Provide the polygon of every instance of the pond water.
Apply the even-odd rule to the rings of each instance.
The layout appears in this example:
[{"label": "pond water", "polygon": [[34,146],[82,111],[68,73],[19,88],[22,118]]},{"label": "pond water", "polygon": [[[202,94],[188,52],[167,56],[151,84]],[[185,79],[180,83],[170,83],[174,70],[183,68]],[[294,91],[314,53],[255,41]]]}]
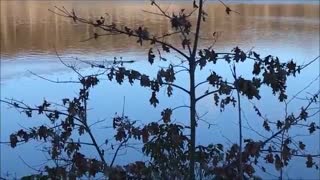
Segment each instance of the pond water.
[{"label": "pond water", "polygon": [[[59,102],[62,98],[75,96],[79,87],[74,85],[54,84],[38,78],[30,74],[31,71],[47,78],[64,80],[75,79],[76,75],[61,64],[56,56],[55,50],[67,61],[72,61],[74,56],[84,60],[100,61],[105,60],[113,60],[113,57],[121,57],[125,60],[135,60],[136,62],[127,66],[149,74],[154,74],[159,64],[152,66],[147,62],[147,50],[150,46],[146,44],[139,46],[133,38],[119,36],[106,36],[96,40],[84,41],[98,31],[89,26],[74,23],[68,19],[57,16],[47,10],[57,6],[75,10],[80,16],[95,19],[108,12],[108,20],[132,27],[138,27],[142,24],[157,35],[171,32],[170,24],[165,18],[150,14],[146,14],[141,10],[154,11],[149,2],[137,1],[87,1],[1,1],[1,98],[13,98],[21,100],[28,104],[35,105],[41,103],[44,98],[52,102]],[[293,59],[300,64],[306,63],[319,55],[319,6],[318,1],[309,1],[250,1],[231,1],[229,6],[241,14],[225,15],[223,5],[210,0],[205,7],[208,17],[201,30],[202,39],[200,43],[204,47],[210,44],[206,39],[212,37],[212,32],[218,32],[220,36],[215,46],[216,51],[229,52],[233,47],[238,46],[246,51],[253,48],[264,56],[271,54],[277,56],[284,62]],[[168,98],[164,89],[159,94],[160,104],[155,108],[149,105],[150,91],[135,85],[131,86],[127,83],[121,86],[114,82],[105,81],[92,91],[89,116],[93,123],[102,119],[107,119],[102,124],[96,125],[95,132],[102,144],[107,139],[112,139],[112,132],[104,127],[110,126],[111,119],[116,112],[121,113],[124,95],[126,99],[125,112],[130,118],[138,120],[142,123],[159,120],[161,111],[165,108],[188,104],[186,96],[178,90],[174,90],[173,97]],[[227,107],[225,111],[221,113],[210,97],[199,102],[198,109],[199,115],[204,114],[203,119],[208,122],[214,124],[210,129],[205,122],[199,123],[197,138],[197,143],[223,143],[229,145],[233,142],[237,142],[237,111],[232,107]],[[1,144],[1,176],[11,175],[19,177],[33,171],[21,159],[27,163],[36,166],[46,161],[46,155],[40,151],[41,145],[24,145],[12,150],[9,146]],[[23,115],[1,103],[1,142],[8,141],[9,134],[23,127],[28,127],[46,122],[43,117],[28,119]],[[304,70],[298,77],[289,79],[288,86],[288,94],[290,98],[310,83],[314,83],[298,96],[304,97],[319,90],[319,79],[315,80],[319,75],[319,61]],[[278,103],[269,88],[264,88],[262,92],[262,100],[255,103],[269,119],[277,120],[283,118],[285,105]],[[283,172],[286,178],[318,179],[320,172],[313,169],[305,169],[305,159],[297,159]],[[246,119],[246,128],[252,127],[263,135],[270,136],[271,134],[264,131],[262,125],[263,121],[257,117],[250,102],[243,98],[244,112]],[[319,134],[305,137],[307,130],[298,128],[293,131],[299,135],[297,139],[304,140],[313,152],[307,152],[320,154]],[[175,3],[167,1],[161,5],[169,12],[177,11],[183,8],[190,10],[191,4],[184,2]],[[121,164],[136,159],[146,159],[143,154],[131,152],[117,158],[117,163]],[[181,123],[187,123],[188,115],[187,110],[181,109],[174,113],[174,120]],[[297,112],[307,102],[300,100],[294,100],[288,106],[289,111]],[[230,78],[229,66],[218,65],[210,68]],[[182,74],[177,77],[177,82],[187,87],[186,80],[187,74]],[[180,47],[180,37],[176,36],[165,40]],[[251,130],[245,128],[244,137],[260,136]],[[247,76],[251,66],[241,65],[239,70]],[[173,54],[167,54],[167,58],[171,63],[180,60]],[[276,177],[259,171],[260,176],[271,179]],[[200,72],[197,77],[199,81],[204,78],[206,73]],[[272,167],[268,167],[271,174],[278,175]],[[86,66],[82,66],[83,73],[90,71]],[[310,120],[319,122],[318,114]],[[208,87],[203,87],[198,93],[203,93]]]}]

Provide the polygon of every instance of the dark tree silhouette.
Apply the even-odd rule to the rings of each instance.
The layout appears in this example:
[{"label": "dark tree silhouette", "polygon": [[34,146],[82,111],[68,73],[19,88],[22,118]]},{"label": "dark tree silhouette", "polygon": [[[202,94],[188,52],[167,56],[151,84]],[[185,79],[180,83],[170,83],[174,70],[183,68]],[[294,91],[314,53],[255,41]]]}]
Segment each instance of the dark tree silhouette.
[{"label": "dark tree silhouette", "polygon": [[[263,139],[246,139],[242,132],[242,110],[241,99],[259,100],[261,86],[269,87],[281,103],[289,103],[286,93],[286,83],[289,76],[294,77],[310,65],[317,61],[318,57],[304,65],[297,65],[293,60],[285,63],[271,55],[263,57],[253,50],[246,52],[237,47],[228,52],[216,52],[212,45],[204,48],[199,45],[201,27],[207,17],[203,0],[193,1],[192,9],[189,13],[184,9],[171,14],[166,11],[155,1],[151,0],[151,5],[156,8],[157,12],[146,12],[165,17],[171,24],[172,32],[161,36],[155,36],[145,27],[132,28],[125,25],[120,26],[106,20],[103,16],[95,20],[89,20],[78,16],[75,11],[57,7],[51,11],[55,14],[71,19],[75,22],[91,25],[106,32],[105,34],[94,33],[88,40],[99,38],[106,35],[128,36],[141,45],[149,42],[148,58],[149,64],[157,64],[156,55],[162,61],[166,61],[165,53],[173,53],[179,55],[181,61],[168,62],[168,67],[159,69],[154,77],[125,67],[126,61],[116,60],[110,64],[98,64],[87,61],[81,61],[102,72],[85,76],[73,66],[67,64],[58,56],[62,63],[77,73],[79,77],[79,81],[54,81],[41,77],[55,83],[78,83],[82,85],[77,97],[63,99],[61,106],[66,109],[60,109],[47,101],[36,107],[31,107],[23,102],[12,99],[0,100],[32,118],[36,114],[47,116],[54,126],[47,126],[43,125],[26,130],[20,130],[10,136],[10,144],[12,148],[22,143],[27,143],[32,139],[38,141],[46,141],[49,145],[48,153],[55,163],[53,167],[48,165],[34,175],[28,177],[60,179],[102,175],[111,179],[151,179],[155,178],[174,179],[201,179],[205,178],[228,179],[240,179],[257,178],[255,174],[257,168],[267,171],[263,166],[264,162],[273,164],[280,173],[279,177],[282,178],[282,169],[287,166],[293,157],[305,157],[307,168],[314,167],[318,169],[318,165],[313,158],[320,158],[319,154],[306,154],[306,146],[302,141],[297,142],[289,130],[298,127],[303,127],[311,134],[319,129],[319,122],[309,122],[310,117],[318,115],[319,111],[311,106],[318,103],[319,91],[310,96],[306,105],[302,107],[300,112],[292,113],[286,112],[285,119],[273,121],[266,119],[262,114],[257,106],[253,105],[258,117],[263,119],[263,126],[270,136]],[[188,95],[189,105],[163,109],[161,115],[161,121],[140,125],[124,115],[114,117],[112,126],[115,131],[114,139],[119,143],[117,147],[111,146],[116,151],[110,163],[105,160],[106,154],[92,131],[87,115],[87,102],[89,98],[91,89],[101,83],[100,77],[106,75],[110,81],[114,80],[121,85],[125,80],[132,84],[137,83],[141,86],[152,90],[150,104],[156,107],[159,102],[157,94],[161,88],[166,88],[168,97],[172,95],[174,88]],[[200,121],[197,112],[197,103],[208,96],[212,96],[215,104],[222,112],[227,105],[233,105],[238,109],[239,131],[239,144],[233,144],[229,149],[222,144],[196,145],[197,126]],[[151,159],[147,162],[137,161],[124,166],[115,165],[115,160],[121,148],[126,148],[128,143],[132,139],[142,141],[141,151]],[[195,79],[197,72],[214,66],[218,63],[224,63],[234,78],[229,80],[212,70],[205,79],[199,82]],[[181,125],[170,121],[175,110],[180,108],[188,108],[190,120],[188,125]],[[98,154],[98,159],[89,158],[80,152],[83,145],[93,146]],[[252,77],[246,77],[236,70],[239,63],[246,63],[252,67]],[[187,73],[188,88],[176,83],[176,73]],[[181,36],[181,48],[167,42],[166,38],[177,34]],[[74,136],[89,136],[91,143],[75,141]],[[240,13],[233,10],[222,2],[228,15]],[[203,85],[207,85],[210,89],[202,93],[198,93],[197,89]],[[195,27],[189,20],[197,12]],[[213,45],[216,41],[216,32],[213,32]]]}]

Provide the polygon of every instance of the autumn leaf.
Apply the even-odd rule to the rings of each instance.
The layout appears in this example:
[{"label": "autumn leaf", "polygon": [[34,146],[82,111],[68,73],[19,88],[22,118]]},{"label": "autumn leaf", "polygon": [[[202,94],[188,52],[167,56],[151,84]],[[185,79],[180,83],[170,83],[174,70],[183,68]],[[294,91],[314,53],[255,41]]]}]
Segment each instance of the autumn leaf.
[{"label": "autumn leaf", "polygon": [[172,94],[173,89],[171,85],[168,85],[167,90],[167,94],[169,98]]},{"label": "autumn leaf", "polygon": [[168,108],[167,108],[161,112],[162,120],[163,118],[164,123],[167,123],[171,121],[172,109]]},{"label": "autumn leaf", "polygon": [[117,132],[115,136],[116,141],[121,141],[125,138],[126,138],[127,135],[126,134],[125,130],[123,128],[119,128],[118,130],[117,128]]},{"label": "autumn leaf", "polygon": [[143,143],[147,143],[149,138],[149,134],[147,129],[145,128],[143,128],[142,131],[142,137]]},{"label": "autumn leaf", "polygon": [[262,65],[260,63],[256,62],[255,61],[252,73],[255,75],[259,75],[261,71],[260,65]]},{"label": "autumn leaf", "polygon": [[268,153],[270,154],[267,154],[265,158],[263,159],[265,159],[267,163],[269,163],[273,164],[274,162],[274,158],[272,153]]},{"label": "autumn leaf", "polygon": [[80,136],[84,134],[85,132],[85,127],[84,126],[80,126],[78,129],[78,132]]},{"label": "autumn leaf", "polygon": [[153,53],[152,48],[150,48],[148,54],[148,60],[150,64],[153,64],[155,56]]},{"label": "autumn leaf", "polygon": [[300,119],[305,120],[306,122],[306,120],[308,116],[308,115],[307,111],[303,108],[301,108],[300,117]]},{"label": "autumn leaf", "polygon": [[255,58],[259,60],[261,60],[260,57],[260,55],[253,51],[254,52],[252,52]]},{"label": "autumn leaf", "polygon": [[124,73],[125,69],[123,68],[119,68],[119,72],[118,70],[115,75],[116,75],[116,81],[120,84],[122,84],[124,77]]},{"label": "autumn leaf", "polygon": [[280,171],[279,170],[283,167],[283,164],[281,160],[279,155],[277,153],[275,156],[275,166],[276,170]]},{"label": "autumn leaf", "polygon": [[193,2],[193,8],[199,8],[199,6],[197,5],[195,0]]},{"label": "autumn leaf", "polygon": [[271,129],[267,121],[265,120],[263,124],[263,128],[264,127],[266,131],[270,131]]},{"label": "autumn leaf", "polygon": [[308,155],[307,157],[306,166],[307,168],[311,168],[315,163],[314,164],[313,159],[311,155]]},{"label": "autumn leaf", "polygon": [[160,88],[159,83],[156,81],[150,81],[150,84],[151,90],[158,92],[159,92]]},{"label": "autumn leaf", "polygon": [[316,131],[316,125],[313,121],[309,126],[309,128],[308,129],[310,134],[311,134]]},{"label": "autumn leaf", "polygon": [[13,148],[15,148],[18,142],[18,139],[16,135],[12,134],[10,136],[10,146]]},{"label": "autumn leaf", "polygon": [[48,135],[48,128],[47,127],[42,125],[43,126],[40,126],[38,130],[38,134],[41,140],[42,137],[45,141]]},{"label": "autumn leaf", "polygon": [[164,51],[169,53],[170,51],[169,47],[164,44],[162,44],[162,47],[163,51]]},{"label": "autumn leaf", "polygon": [[230,14],[230,13],[232,10],[228,7],[226,7],[225,11],[229,16]]},{"label": "autumn leaf", "polygon": [[214,93],[214,102],[216,106],[218,106],[219,100],[219,95],[216,93]]},{"label": "autumn leaf", "polygon": [[206,65],[207,61],[205,57],[201,57],[199,60],[200,70]]},{"label": "autumn leaf", "polygon": [[277,129],[281,129],[283,125],[283,121],[282,123],[280,120],[278,120],[276,125],[277,127]]},{"label": "autumn leaf", "polygon": [[150,87],[151,83],[149,77],[146,75],[141,75],[140,84],[142,87]]},{"label": "autumn leaf", "polygon": [[156,97],[156,92],[154,91],[153,90],[152,95],[149,101],[151,105],[153,105],[155,108],[159,102],[159,101]]},{"label": "autumn leaf", "polygon": [[305,150],[305,146],[306,146],[303,142],[299,141],[299,147],[301,150]]},{"label": "autumn leaf", "polygon": [[262,115],[259,109],[255,106],[253,107],[259,117],[262,117]]},{"label": "autumn leaf", "polygon": [[212,62],[214,63],[212,64],[216,64],[218,55],[216,54],[214,50],[210,50],[212,51],[205,51],[207,52],[209,56],[209,60],[207,61]]},{"label": "autumn leaf", "polygon": [[211,73],[211,74],[207,79],[210,85],[211,84],[213,86],[217,86],[219,82],[221,79],[221,77],[214,72]]},{"label": "autumn leaf", "polygon": [[29,110],[25,111],[25,112],[27,116],[28,117],[32,117],[32,111],[30,110]]},{"label": "autumn leaf", "polygon": [[63,105],[67,105],[65,104],[69,102],[69,99],[68,98],[64,98],[63,100],[62,98]]}]

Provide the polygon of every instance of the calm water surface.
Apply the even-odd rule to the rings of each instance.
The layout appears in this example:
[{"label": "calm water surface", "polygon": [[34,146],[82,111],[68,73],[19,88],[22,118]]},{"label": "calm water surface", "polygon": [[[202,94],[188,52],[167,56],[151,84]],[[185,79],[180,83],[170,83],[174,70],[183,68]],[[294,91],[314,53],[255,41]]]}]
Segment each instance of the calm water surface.
[{"label": "calm water surface", "polygon": [[[59,63],[55,54],[55,49],[66,61],[76,57],[87,60],[112,60],[114,56],[122,57],[126,60],[137,60],[130,67],[139,69],[146,73],[154,72],[157,67],[150,66],[146,56],[149,45],[139,46],[134,41],[124,36],[108,36],[95,40],[80,42],[92,36],[97,30],[89,26],[76,24],[67,19],[56,16],[48,11],[56,6],[63,6],[69,9],[74,8],[79,15],[92,19],[108,13],[110,21],[114,21],[132,27],[143,25],[158,35],[171,32],[170,23],[163,18],[155,15],[142,13],[142,10],[153,11],[149,3],[139,2],[112,2],[96,1],[92,2],[60,1],[1,1],[1,98],[16,98],[30,104],[38,104],[45,98],[51,101],[57,101],[65,97],[75,96],[79,87],[72,85],[66,89],[66,85],[53,84],[32,76],[27,70],[32,71],[52,79],[73,79],[77,77]],[[285,62],[292,58],[301,64],[311,60],[319,55],[319,4],[315,1],[286,1],[282,3],[274,1],[235,1],[230,6],[242,14],[225,15],[223,5],[209,2],[205,8],[209,16],[201,31],[202,38],[206,39],[211,37],[212,32],[219,32],[220,37],[215,45],[216,51],[230,51],[233,47],[238,46],[246,50],[253,48],[263,55],[274,54]],[[149,105],[150,92],[137,86],[130,87],[126,84],[120,87],[114,82],[105,82],[93,90],[90,105],[92,109],[89,113],[92,122],[103,119],[108,120],[96,128],[96,133],[105,135],[97,137],[103,142],[107,138],[112,138],[112,132],[103,127],[110,125],[111,118],[115,112],[121,112],[123,96],[126,96],[126,114],[133,119],[139,120],[143,123],[159,119],[162,109],[179,105],[189,104],[185,96],[176,89],[172,98],[168,98],[165,91],[159,92],[160,104],[156,109]],[[209,98],[200,102],[198,108],[199,114],[205,114],[204,119],[215,125],[209,129],[205,122],[199,123],[197,143],[213,143],[224,142],[228,145],[237,141],[237,112],[231,107],[221,114],[213,105],[213,99]],[[27,163],[36,166],[46,161],[46,155],[40,151],[34,151],[34,145],[20,146],[13,150],[6,146],[1,144],[1,175],[9,173],[19,176],[33,171],[23,163],[19,157],[23,158]],[[44,122],[43,118],[28,119],[21,115],[1,104],[1,141],[7,141],[10,133],[22,127],[30,127]],[[277,103],[276,98],[272,97],[270,89],[266,88],[262,93],[263,98],[261,102],[256,102],[269,119],[281,119],[284,115],[284,105]],[[295,79],[289,79],[288,86],[288,93],[290,98],[319,75],[319,61]],[[320,172],[304,168],[304,159],[298,159],[284,171],[286,177],[317,179]],[[257,118],[248,101],[243,101],[245,107],[251,107],[244,110],[249,124],[264,135],[271,135],[263,131],[261,120]],[[166,2],[162,5],[170,12],[177,11],[182,8],[189,10],[191,4]],[[124,156],[120,156],[116,161],[120,164],[136,159],[145,159],[142,154],[131,152]],[[313,147],[311,153],[319,153],[319,133],[308,138],[307,145]],[[177,122],[186,123],[189,116],[185,110],[175,112],[174,117]],[[289,104],[289,110],[296,111],[306,102],[297,100]],[[221,74],[230,75],[228,66],[218,65],[213,69]],[[319,90],[319,81],[315,81],[306,91],[311,93]],[[180,47],[179,36],[165,40]],[[297,129],[300,139],[305,140],[307,132]],[[253,131],[245,130],[245,137],[258,136]],[[177,60],[176,55],[167,55],[168,59],[173,62]],[[186,73],[178,78],[178,82],[184,84]],[[260,172],[261,176],[269,179],[275,176]],[[210,43],[206,40],[201,40],[201,46],[205,47]],[[240,66],[242,72],[248,71],[248,67]],[[204,78],[204,73],[200,73],[198,79]],[[301,93],[300,97],[305,97],[307,93]],[[206,86],[198,92],[206,91]],[[83,72],[89,71],[83,66]],[[37,145],[37,149],[41,149],[41,145]],[[271,174],[278,174],[271,170]],[[312,120],[317,121],[318,116]]]}]

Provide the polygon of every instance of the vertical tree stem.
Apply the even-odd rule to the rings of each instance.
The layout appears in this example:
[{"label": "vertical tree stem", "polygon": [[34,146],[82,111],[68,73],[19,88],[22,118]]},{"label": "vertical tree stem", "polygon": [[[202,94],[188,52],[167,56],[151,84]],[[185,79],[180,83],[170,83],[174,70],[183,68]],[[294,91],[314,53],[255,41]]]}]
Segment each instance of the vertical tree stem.
[{"label": "vertical tree stem", "polygon": [[196,104],[195,85],[195,56],[194,56],[190,58],[190,63],[189,67],[190,71],[189,73],[190,77],[190,129],[190,137],[191,140],[190,145],[190,150],[189,148],[190,154],[190,162],[189,179],[191,180],[195,179],[195,151],[196,131]]},{"label": "vertical tree stem", "polygon": [[240,94],[238,89],[237,87],[237,91],[238,107],[238,112],[239,128],[239,163],[240,175],[240,179],[243,180],[243,174],[242,157],[242,143],[243,139],[242,132],[242,122],[241,109],[241,105]]},{"label": "vertical tree stem", "polygon": [[[238,106],[238,114],[239,132],[239,171],[240,171],[239,175],[241,180],[243,180],[243,176],[244,176],[243,172],[242,157],[242,146],[243,141],[242,128],[242,119],[241,106],[241,102],[239,88],[238,84],[236,83],[237,96]],[[232,73],[235,80],[235,81],[237,80],[236,69],[235,65],[233,65],[233,71]]]},{"label": "vertical tree stem", "polygon": [[195,151],[196,131],[196,105],[195,84],[195,79],[196,59],[196,52],[198,47],[198,43],[200,30],[201,21],[203,4],[203,0],[199,0],[199,6],[197,22],[195,37],[194,43],[193,46],[193,50],[191,56],[189,60],[190,78],[190,124],[191,132],[190,137],[191,135],[190,152],[190,161],[189,178],[191,179],[195,179]]},{"label": "vertical tree stem", "polygon": [[195,88],[195,77],[194,75],[195,71],[194,69],[196,68],[191,68],[190,71],[190,120],[191,134],[190,153],[190,170],[189,175],[190,179],[194,179],[194,175],[195,175],[194,171],[195,165],[195,148],[196,130],[196,107]]}]

